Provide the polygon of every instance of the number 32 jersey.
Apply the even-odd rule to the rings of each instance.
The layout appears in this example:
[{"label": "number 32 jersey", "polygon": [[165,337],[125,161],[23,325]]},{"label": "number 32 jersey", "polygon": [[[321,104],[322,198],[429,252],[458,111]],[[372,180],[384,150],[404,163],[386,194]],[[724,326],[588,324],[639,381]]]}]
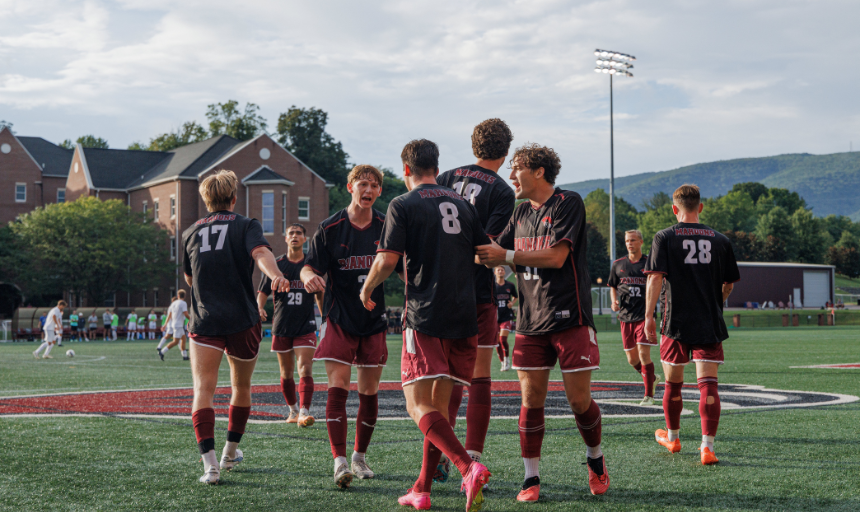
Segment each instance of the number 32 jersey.
[{"label": "number 32 jersey", "polygon": [[193,334],[208,336],[222,336],[247,330],[260,322],[252,278],[254,263],[251,253],[258,247],[271,248],[264,236],[261,224],[257,221],[229,211],[222,211],[212,213],[193,224],[182,235],[184,255],[184,273],[192,278],[190,320],[188,331]]},{"label": "number 32 jersey", "polygon": [[[297,337],[316,331],[316,322],[314,312],[314,298],[312,294],[307,293],[300,278],[300,273],[304,265],[304,259],[297,262],[291,262],[285,254],[277,259],[278,266],[283,275],[290,283],[290,291],[276,293],[274,298],[273,331],[274,335],[282,337]],[[258,291],[268,296],[272,294],[270,278],[263,273]]]},{"label": "number 32 jersey", "polygon": [[724,283],[732,283],[741,279],[731,243],[727,237],[703,224],[680,223],[656,233],[644,273],[664,273],[664,315],[661,333],[667,337],[685,344],[696,345],[715,344],[729,338],[722,314],[722,287]]},{"label": "number 32 jersey", "polygon": [[626,256],[613,262],[607,282],[608,286],[616,289],[616,294],[619,305],[618,320],[624,322],[639,322],[645,320],[645,300],[646,278],[643,272],[648,258],[648,255],[642,255],[638,261],[634,263]]}]

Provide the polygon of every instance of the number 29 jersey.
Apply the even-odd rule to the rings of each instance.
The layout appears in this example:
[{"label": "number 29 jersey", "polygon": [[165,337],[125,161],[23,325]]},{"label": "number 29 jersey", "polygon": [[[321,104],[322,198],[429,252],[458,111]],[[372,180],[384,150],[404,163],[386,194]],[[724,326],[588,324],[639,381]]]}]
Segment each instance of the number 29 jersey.
[{"label": "number 29 jersey", "polygon": [[643,272],[648,258],[648,255],[642,255],[638,261],[634,263],[626,256],[613,262],[607,282],[607,286],[616,289],[616,296],[619,303],[618,320],[624,322],[639,322],[645,320],[645,300],[646,278]]},{"label": "number 29 jersey", "polygon": [[[288,259],[287,255],[283,255],[276,260],[279,268],[283,275],[290,283],[290,292],[277,292],[274,297],[274,311],[272,321],[272,330],[274,335],[282,337],[296,337],[305,335],[316,330],[313,295],[306,292],[304,285],[300,278],[300,273],[304,265],[304,259],[298,262],[293,262]],[[258,291],[268,296],[272,294],[270,278],[263,273]]]},{"label": "number 29 jersey", "polygon": [[577,326],[594,326],[592,312],[590,282],[586,258],[587,246],[585,206],[580,195],[574,192],[556,188],[553,195],[540,207],[534,208],[528,200],[517,206],[509,223],[496,242],[505,249],[520,251],[533,251],[551,248],[565,241],[570,242],[570,253],[560,268],[534,268],[517,265],[517,286],[519,293],[517,324],[517,334],[538,335],[562,331]]},{"label": "number 29 jersey", "polygon": [[664,315],[661,332],[667,337],[685,344],[696,345],[715,344],[729,338],[722,314],[722,284],[739,281],[740,276],[732,246],[727,237],[703,224],[680,223],[656,233],[644,274],[659,273],[665,276],[663,305]]},{"label": "number 29 jersey", "polygon": [[229,211],[212,212],[186,229],[182,236],[184,255],[184,273],[192,278],[189,333],[208,336],[222,336],[247,330],[260,322],[252,278],[255,263],[251,254],[258,247],[272,248],[264,236],[261,224],[257,221]]}]

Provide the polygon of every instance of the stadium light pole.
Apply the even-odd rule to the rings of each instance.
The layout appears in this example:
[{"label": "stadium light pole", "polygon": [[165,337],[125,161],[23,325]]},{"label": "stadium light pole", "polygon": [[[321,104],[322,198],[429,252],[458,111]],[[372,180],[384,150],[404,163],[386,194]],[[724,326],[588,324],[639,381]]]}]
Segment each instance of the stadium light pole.
[{"label": "stadium light pole", "polygon": [[613,51],[596,49],[594,53],[596,60],[595,72],[609,75],[610,93],[610,184],[609,188],[610,204],[610,260],[615,262],[616,256],[615,229],[615,207],[614,184],[614,135],[613,102],[613,76],[621,76],[634,77],[629,70],[633,68],[632,62],[636,60],[634,56]]}]

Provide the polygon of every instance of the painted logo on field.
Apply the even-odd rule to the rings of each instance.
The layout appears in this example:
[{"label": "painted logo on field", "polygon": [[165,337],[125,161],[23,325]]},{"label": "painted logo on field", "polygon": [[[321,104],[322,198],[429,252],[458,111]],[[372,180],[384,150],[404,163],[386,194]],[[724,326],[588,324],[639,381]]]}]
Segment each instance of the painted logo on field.
[{"label": "painted logo on field", "polygon": [[[193,390],[189,388],[61,394],[0,398],[0,417],[69,415],[112,416],[190,417]],[[767,389],[761,386],[729,384],[719,383],[722,409],[760,409],[804,407],[842,404],[860,400],[857,396],[826,393]],[[592,383],[592,393],[605,417],[661,417],[663,413],[660,403],[663,387],[658,388],[655,406],[639,406],[644,389],[641,383],[596,381]],[[288,411],[279,385],[253,386],[252,420],[257,422],[282,421]],[[517,381],[497,381],[492,384],[493,418],[517,418],[520,410],[520,389]],[[382,382],[379,391],[379,420],[408,419],[403,392],[399,382]],[[545,412],[548,417],[568,417],[572,416],[561,381],[550,382]],[[215,398],[215,411],[218,416],[227,417],[231,388],[223,387],[217,390]],[[323,417],[327,393],[326,385],[316,385],[312,413]],[[695,384],[684,385],[682,396],[691,409],[695,409],[699,398],[699,390]],[[358,408],[358,393],[352,392],[347,403],[348,417],[354,418]],[[464,418],[469,397],[467,389],[458,415]]]}]

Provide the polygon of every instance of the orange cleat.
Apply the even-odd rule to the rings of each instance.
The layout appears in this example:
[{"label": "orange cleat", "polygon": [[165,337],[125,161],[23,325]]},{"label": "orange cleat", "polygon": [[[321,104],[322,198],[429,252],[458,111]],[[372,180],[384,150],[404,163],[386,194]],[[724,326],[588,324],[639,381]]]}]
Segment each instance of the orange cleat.
[{"label": "orange cleat", "polygon": [[[540,482],[539,477],[532,477],[525,482],[522,489],[518,494],[516,500],[522,502],[536,502],[539,500],[540,488]],[[533,485],[526,487],[530,482]]]},{"label": "orange cleat", "polygon": [[699,449],[701,453],[701,463],[704,465],[711,465],[719,462],[713,451],[709,448],[705,447]]},{"label": "orange cleat", "polygon": [[681,451],[681,446],[680,439],[676,439],[673,441],[668,441],[668,431],[661,429],[657,429],[655,432],[655,440],[661,445],[667,448],[670,453],[677,453]]},{"label": "orange cleat", "polygon": [[286,423],[289,424],[294,424],[298,422],[298,413],[291,410],[287,419],[286,418]]},{"label": "orange cleat", "polygon": [[297,421],[298,426],[305,428],[310,427],[314,425],[315,421],[314,417],[310,415],[303,415],[299,414]]},{"label": "orange cleat", "polygon": [[603,475],[598,475],[591,469],[590,465],[586,464],[588,468],[589,484],[590,491],[594,495],[601,495],[607,492],[610,482],[604,456],[602,461],[603,467]]}]

